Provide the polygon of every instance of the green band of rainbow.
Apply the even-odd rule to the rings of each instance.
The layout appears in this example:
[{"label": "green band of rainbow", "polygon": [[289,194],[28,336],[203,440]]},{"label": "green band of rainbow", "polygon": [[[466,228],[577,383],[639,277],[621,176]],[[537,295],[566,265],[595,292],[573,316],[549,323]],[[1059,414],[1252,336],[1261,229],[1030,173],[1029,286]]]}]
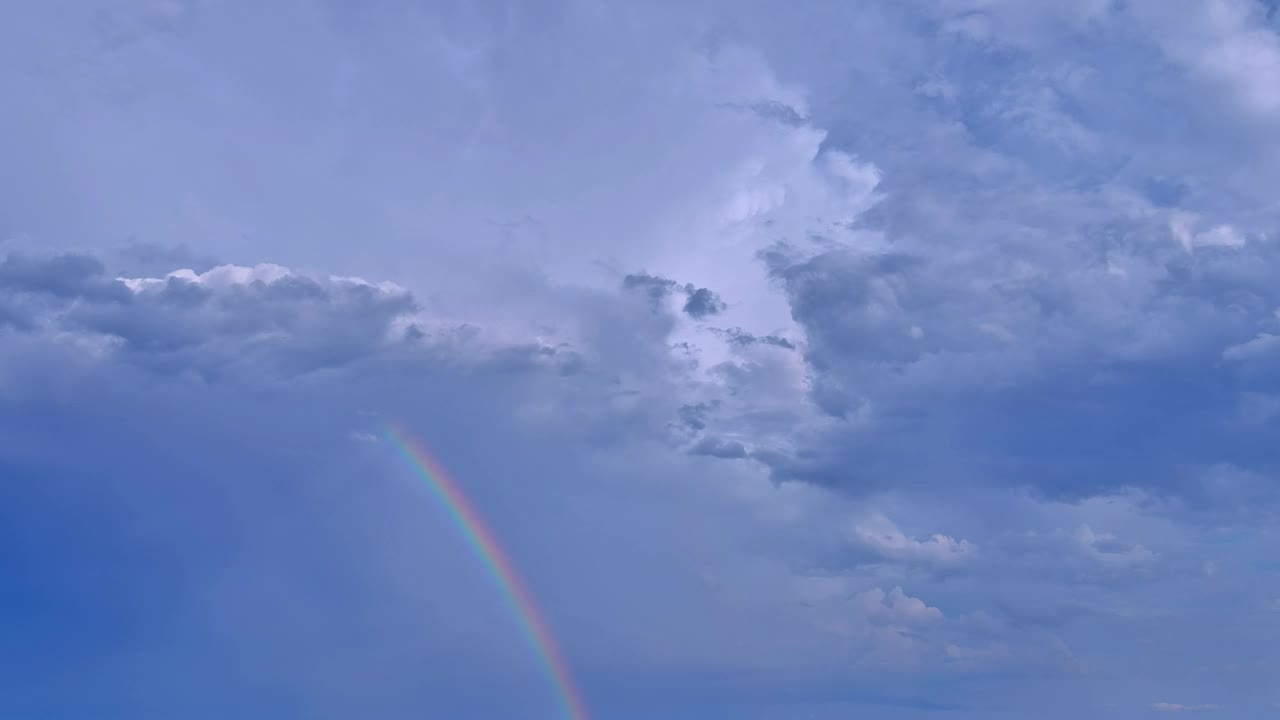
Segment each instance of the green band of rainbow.
[{"label": "green band of rainbow", "polygon": [[537,607],[527,586],[521,579],[492,531],[482,519],[460,488],[428,453],[422,444],[412,439],[402,427],[388,420],[385,435],[446,507],[453,521],[488,570],[552,683],[565,717],[571,720],[587,720],[588,716],[581,694],[575,686],[568,666],[558,648],[548,624]]}]

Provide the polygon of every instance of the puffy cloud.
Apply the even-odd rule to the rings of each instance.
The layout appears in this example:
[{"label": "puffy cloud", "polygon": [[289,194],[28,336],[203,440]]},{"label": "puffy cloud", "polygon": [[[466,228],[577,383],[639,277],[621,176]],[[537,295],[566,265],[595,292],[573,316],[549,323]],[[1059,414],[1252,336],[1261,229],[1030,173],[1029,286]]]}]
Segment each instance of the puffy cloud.
[{"label": "puffy cloud", "polygon": [[769,345],[789,350],[797,349],[795,344],[786,338],[773,335],[757,336],[738,328],[731,328],[727,329],[717,329],[728,341],[731,345],[743,347],[758,344]]},{"label": "puffy cloud", "polygon": [[882,515],[874,515],[854,524],[850,535],[854,543],[877,559],[893,562],[914,563],[944,567],[962,564],[978,551],[974,544],[964,539],[957,540],[947,535],[936,534],[924,539],[908,537],[891,521]]},{"label": "puffy cloud", "polygon": [[1123,569],[1140,568],[1153,562],[1157,556],[1151,551],[1139,544],[1129,544],[1117,540],[1114,535],[1107,533],[1097,534],[1088,525],[1081,525],[1073,534],[1073,538],[1081,550],[1096,562],[1106,567]]},{"label": "puffy cloud", "polygon": [[[1280,36],[1264,21],[1264,9],[1258,3],[1241,0],[1216,0],[1209,3],[1188,6],[1189,15],[1174,21],[1167,19],[1158,25],[1160,45],[1171,57],[1202,77],[1228,91],[1230,97],[1246,108],[1267,117],[1280,112],[1280,85],[1274,80],[1276,71],[1280,68]],[[1155,3],[1140,4],[1145,18],[1152,19],[1158,16],[1160,10]]]},{"label": "puffy cloud", "polygon": [[887,594],[879,588],[875,588],[859,595],[857,599],[875,622],[887,624],[908,626],[928,623],[942,619],[942,612],[937,608],[928,606],[920,599],[907,596],[900,587],[895,587]]},{"label": "puffy cloud", "polygon": [[124,301],[128,297],[121,282],[104,277],[104,266],[95,258],[73,254],[62,254],[47,258],[38,259],[19,254],[9,254],[0,266],[0,287],[19,293],[50,296],[61,299],[72,299],[82,297],[98,300]]},{"label": "puffy cloud", "polygon": [[719,314],[725,309],[725,303],[714,293],[706,288],[693,289],[689,286],[686,291],[688,298],[683,307],[683,311],[695,319],[701,319]]},{"label": "puffy cloud", "polygon": [[417,307],[409,292],[390,284],[374,285],[355,278],[310,278],[275,265],[241,266],[221,265],[200,273],[180,269],[160,278],[109,277],[100,261],[84,255],[62,255],[41,259],[12,255],[4,261],[5,287],[21,294],[52,297],[31,321],[47,332],[75,332],[117,349],[131,361],[164,371],[194,373],[208,382],[226,373],[240,373],[245,379],[286,378],[351,363],[380,351],[385,345],[403,341],[404,320]]},{"label": "puffy cloud", "polygon": [[747,452],[745,447],[740,441],[711,437],[707,436],[701,439],[691,448],[690,453],[701,455],[709,455],[724,458],[747,458]]},{"label": "puffy cloud", "polygon": [[660,303],[674,293],[681,293],[687,298],[681,310],[692,318],[699,320],[719,314],[726,308],[725,304],[716,293],[706,288],[697,288],[691,284],[680,285],[672,280],[646,274],[631,274],[624,277],[623,286],[628,289],[643,291],[654,303]]},{"label": "puffy cloud", "polygon": [[[671,660],[725,673],[738,666],[781,672],[798,662],[818,673],[845,666],[935,667],[942,655],[936,640],[914,637],[912,628],[941,620],[940,611],[896,588],[886,593],[853,576],[832,576],[829,583],[791,567],[788,558],[803,557],[804,520],[824,505],[818,497],[798,503],[784,543],[760,566],[729,559],[720,543],[747,544],[780,498],[794,492],[773,486],[759,473],[725,475],[721,467],[687,466],[671,449],[661,423],[674,408],[647,389],[662,386],[661,376],[633,376],[646,393],[618,394],[607,355],[585,340],[571,347],[514,342],[481,330],[432,325],[411,293],[395,285],[305,274],[277,265],[217,266],[200,273],[182,269],[154,278],[113,277],[99,261],[79,255],[76,262],[48,258],[47,265],[90,267],[72,292],[31,283],[11,292],[55,297],[30,328],[6,330],[11,351],[0,366],[6,430],[32,454],[22,474],[50,473],[55,508],[82,473],[99,472],[126,517],[156,512],[171,492],[186,492],[218,516],[207,521],[215,538],[235,522],[263,533],[279,501],[310,508],[288,521],[313,534],[321,523],[337,523],[364,537],[347,550],[369,564],[356,574],[384,597],[377,601],[361,592],[313,601],[310,612],[267,628],[262,612],[296,593],[313,571],[277,565],[307,562],[308,549],[291,541],[255,536],[215,573],[203,541],[185,534],[178,548],[199,570],[200,606],[186,609],[214,629],[243,624],[277,646],[253,666],[265,673],[274,662],[294,667],[281,682],[309,684],[329,671],[297,662],[298,632],[335,651],[343,641],[314,629],[323,619],[352,606],[392,623],[407,622],[431,584],[403,583],[398,544],[423,541],[412,529],[430,510],[387,486],[350,485],[342,476],[400,477],[379,430],[379,416],[398,417],[445,451],[462,477],[494,477],[469,488],[496,513],[538,572],[540,595],[553,603],[567,642],[590,674],[596,662],[641,668]],[[345,626],[369,636],[346,650],[355,657],[406,655],[433,664],[437,656],[356,619]],[[93,440],[64,476],[49,468],[44,453],[69,425]],[[660,542],[664,548],[700,548],[671,567],[639,551],[655,523],[677,519],[686,529]],[[163,492],[165,474],[132,473],[138,462],[163,462],[152,449],[203,467],[190,478]],[[485,596],[477,588],[431,602],[432,611],[468,627],[464,597]],[[691,453],[746,458],[742,443],[706,436]],[[466,565],[451,552],[420,559],[422,578]],[[690,576],[710,571],[719,579],[703,591],[664,598]],[[544,534],[549,521],[573,536],[595,538],[572,553]],[[585,586],[578,574],[622,561],[642,586],[609,572]],[[496,628],[484,631],[498,650],[487,661],[519,664]],[[630,306],[625,292],[595,298],[596,310]],[[616,625],[618,606],[640,611],[644,625]],[[680,414],[693,426],[714,404],[685,405]],[[728,598],[731,610],[713,623],[693,621]],[[515,495],[504,481],[517,466],[531,480]],[[565,491],[589,503],[586,517],[560,504]],[[108,277],[126,292],[119,299],[92,289]],[[171,509],[173,523],[194,523],[196,508]],[[40,388],[56,377],[71,397],[52,397]],[[212,653],[236,652],[240,641],[212,642]],[[356,570],[339,560],[316,578]],[[462,647],[464,635],[445,634],[439,647]],[[725,640],[731,636],[748,645],[750,661]],[[536,560],[547,553],[560,557],[555,571]],[[592,459],[597,448],[610,446],[615,460]],[[392,698],[404,688],[394,679],[381,686]],[[20,508],[35,502],[25,488],[14,498]],[[146,432],[146,445],[126,441],[132,432]],[[654,639],[686,637],[679,649]],[[431,542],[451,542],[441,527]],[[130,582],[157,581],[137,571]],[[236,448],[236,460],[221,457],[227,447]],[[273,475],[283,479],[261,486],[259,478]]]}]

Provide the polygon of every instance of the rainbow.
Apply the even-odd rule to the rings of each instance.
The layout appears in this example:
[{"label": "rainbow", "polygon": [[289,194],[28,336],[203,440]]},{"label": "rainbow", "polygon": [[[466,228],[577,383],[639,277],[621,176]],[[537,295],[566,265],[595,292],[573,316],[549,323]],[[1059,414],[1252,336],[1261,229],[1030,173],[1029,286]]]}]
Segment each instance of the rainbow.
[{"label": "rainbow", "polygon": [[516,571],[508,554],[504,551],[493,532],[482,519],[459,486],[428,453],[423,445],[410,437],[403,427],[387,420],[385,435],[414,469],[427,486],[447,508],[453,521],[478,557],[485,565],[553,685],[564,716],[570,720],[587,720],[588,716],[582,696],[574,682],[569,668],[555,641],[548,624],[535,603],[531,592]]}]

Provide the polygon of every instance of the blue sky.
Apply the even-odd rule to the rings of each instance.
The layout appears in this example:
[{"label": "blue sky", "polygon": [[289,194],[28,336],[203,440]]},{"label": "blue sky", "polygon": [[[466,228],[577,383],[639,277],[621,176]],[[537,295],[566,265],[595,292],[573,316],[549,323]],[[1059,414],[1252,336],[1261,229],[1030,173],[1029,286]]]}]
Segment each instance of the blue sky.
[{"label": "blue sky", "polygon": [[539,599],[596,718],[799,719],[1273,717],[1280,708],[1280,564],[1276,563],[1280,404],[1280,10],[1261,0],[981,0],[829,2],[413,2],[63,1],[7,5],[0,32],[0,520],[0,718],[558,718],[554,695],[481,564],[379,432],[384,416],[410,426],[473,498]]}]

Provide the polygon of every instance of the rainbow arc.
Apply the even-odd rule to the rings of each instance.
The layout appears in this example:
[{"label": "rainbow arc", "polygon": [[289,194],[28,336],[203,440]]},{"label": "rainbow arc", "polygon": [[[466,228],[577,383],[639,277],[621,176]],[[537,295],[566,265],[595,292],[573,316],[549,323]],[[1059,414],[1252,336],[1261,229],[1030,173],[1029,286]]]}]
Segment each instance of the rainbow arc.
[{"label": "rainbow arc", "polygon": [[527,585],[522,579],[492,530],[484,521],[460,487],[428,452],[423,444],[415,440],[402,427],[392,422],[387,422],[385,435],[449,512],[453,522],[488,571],[552,684],[564,716],[570,720],[589,720],[585,704],[547,622],[538,607]]}]

